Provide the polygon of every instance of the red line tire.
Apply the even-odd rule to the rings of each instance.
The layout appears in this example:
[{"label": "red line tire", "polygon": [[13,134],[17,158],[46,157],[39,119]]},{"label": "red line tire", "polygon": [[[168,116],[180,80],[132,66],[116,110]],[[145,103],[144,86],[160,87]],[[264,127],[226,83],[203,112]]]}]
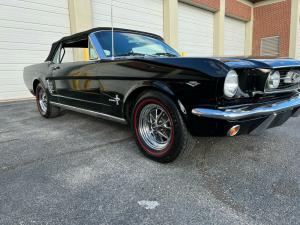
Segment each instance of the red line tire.
[{"label": "red line tire", "polygon": [[131,120],[131,125],[136,137],[136,141],[142,153],[149,158],[162,163],[166,163],[174,161],[179,155],[194,146],[194,139],[190,134],[187,129],[180,113],[177,107],[169,97],[157,91],[148,91],[141,94],[134,107]]}]

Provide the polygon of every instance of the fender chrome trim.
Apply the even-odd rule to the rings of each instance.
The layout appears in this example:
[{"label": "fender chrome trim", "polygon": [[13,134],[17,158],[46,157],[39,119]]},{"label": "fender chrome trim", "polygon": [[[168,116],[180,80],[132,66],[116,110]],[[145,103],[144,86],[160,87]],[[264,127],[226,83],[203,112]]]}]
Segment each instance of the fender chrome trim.
[{"label": "fender chrome trim", "polygon": [[127,124],[127,121],[123,118],[117,117],[110,115],[93,111],[92,110],[88,110],[72,106],[55,102],[51,101],[50,104],[73,111],[89,115],[96,117],[97,117],[112,121],[124,124]]},{"label": "fender chrome trim", "polygon": [[300,95],[297,96],[292,98],[288,100],[272,104],[272,105],[261,106],[256,108],[249,109],[245,108],[231,109],[224,110],[216,109],[196,108],[192,110],[192,114],[196,115],[196,116],[216,119],[231,120],[235,120],[242,119],[250,117],[259,116],[270,115],[275,113],[276,114],[283,111],[298,109],[293,113],[292,117],[293,116],[298,116],[300,113]]}]

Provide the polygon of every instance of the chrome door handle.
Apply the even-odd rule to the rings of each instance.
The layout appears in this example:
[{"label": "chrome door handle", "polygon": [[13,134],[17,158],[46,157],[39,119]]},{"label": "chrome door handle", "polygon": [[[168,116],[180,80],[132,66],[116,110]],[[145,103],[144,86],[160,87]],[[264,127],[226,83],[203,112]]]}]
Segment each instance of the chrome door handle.
[{"label": "chrome door handle", "polygon": [[60,69],[60,67],[59,66],[55,66],[51,69],[56,70]]}]

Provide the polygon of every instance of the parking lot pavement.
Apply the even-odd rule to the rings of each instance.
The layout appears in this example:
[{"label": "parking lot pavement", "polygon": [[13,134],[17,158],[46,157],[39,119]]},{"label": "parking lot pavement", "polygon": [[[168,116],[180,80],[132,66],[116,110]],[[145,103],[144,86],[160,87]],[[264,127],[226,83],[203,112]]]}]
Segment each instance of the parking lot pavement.
[{"label": "parking lot pavement", "polygon": [[284,126],[267,131],[261,136],[242,136],[234,138],[201,138],[193,151],[171,164],[160,164],[149,160],[138,151],[131,133],[126,126],[71,112],[67,112],[59,118],[45,119],[39,116],[33,101],[0,104],[0,224],[152,224],[294,224],[300,224],[300,166],[299,162],[300,118],[290,119]]}]

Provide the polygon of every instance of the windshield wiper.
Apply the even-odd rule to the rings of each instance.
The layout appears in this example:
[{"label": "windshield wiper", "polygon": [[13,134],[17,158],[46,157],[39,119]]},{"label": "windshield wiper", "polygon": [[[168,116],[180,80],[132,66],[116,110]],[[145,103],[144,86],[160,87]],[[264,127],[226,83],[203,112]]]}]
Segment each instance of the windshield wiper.
[{"label": "windshield wiper", "polygon": [[115,57],[129,56],[146,56],[146,55],[141,53],[127,52],[129,53],[120,54]]},{"label": "windshield wiper", "polygon": [[165,52],[161,52],[153,54],[156,56],[164,56],[173,57],[177,57],[177,55],[171,53]]}]

